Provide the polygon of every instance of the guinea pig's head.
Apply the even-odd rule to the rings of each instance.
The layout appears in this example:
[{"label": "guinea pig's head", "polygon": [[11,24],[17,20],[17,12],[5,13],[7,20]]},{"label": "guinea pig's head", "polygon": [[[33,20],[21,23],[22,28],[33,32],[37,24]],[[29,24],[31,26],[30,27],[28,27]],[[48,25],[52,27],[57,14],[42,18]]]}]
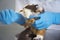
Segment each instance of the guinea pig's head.
[{"label": "guinea pig's head", "polygon": [[32,14],[34,16],[39,14],[45,10],[41,7],[38,7],[38,5],[31,4],[33,5],[29,5],[25,6],[22,10],[20,10],[21,13],[22,11],[22,13],[24,17],[29,18]]}]

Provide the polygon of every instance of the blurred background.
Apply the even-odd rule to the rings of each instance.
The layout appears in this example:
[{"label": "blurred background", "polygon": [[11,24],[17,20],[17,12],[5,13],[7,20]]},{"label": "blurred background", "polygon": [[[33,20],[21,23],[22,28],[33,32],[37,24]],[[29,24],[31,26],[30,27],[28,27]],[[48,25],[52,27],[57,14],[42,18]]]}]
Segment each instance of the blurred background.
[{"label": "blurred background", "polygon": [[[0,10],[7,9],[14,9],[15,11],[19,11],[21,9],[27,4],[39,4],[39,6],[44,7],[46,11],[60,12],[60,0],[0,0]],[[9,25],[5,25],[0,23],[0,40],[17,40],[15,36],[17,34],[24,30],[24,26],[23,28],[21,25],[14,23]],[[50,40],[48,39],[53,40],[60,40],[59,37],[60,39],[60,25],[51,25],[48,29],[46,33],[46,35],[45,40]],[[47,38],[47,36],[48,36],[48,37]]]}]

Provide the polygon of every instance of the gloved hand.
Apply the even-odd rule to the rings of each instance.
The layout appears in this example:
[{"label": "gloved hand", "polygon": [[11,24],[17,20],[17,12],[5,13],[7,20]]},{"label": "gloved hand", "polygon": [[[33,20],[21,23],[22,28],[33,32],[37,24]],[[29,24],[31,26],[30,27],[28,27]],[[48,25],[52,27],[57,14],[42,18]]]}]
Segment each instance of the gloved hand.
[{"label": "gloved hand", "polygon": [[9,9],[5,9],[5,10],[0,11],[0,22],[4,23],[5,24],[10,24],[14,22],[21,24],[24,24],[25,20],[23,16],[22,15],[17,13],[13,10]]},{"label": "gloved hand", "polygon": [[[36,20],[32,25],[35,29],[39,30],[48,28],[51,24],[60,24],[60,13],[54,12],[45,12],[43,13],[38,15],[39,18],[40,16],[40,19]],[[31,16],[32,19],[34,16]]]}]

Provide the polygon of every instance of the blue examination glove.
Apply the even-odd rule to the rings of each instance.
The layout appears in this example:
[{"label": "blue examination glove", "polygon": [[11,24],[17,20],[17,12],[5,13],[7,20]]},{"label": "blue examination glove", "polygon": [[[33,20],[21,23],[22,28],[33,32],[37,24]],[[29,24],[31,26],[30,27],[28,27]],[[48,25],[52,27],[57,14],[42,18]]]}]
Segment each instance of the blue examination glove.
[{"label": "blue examination glove", "polygon": [[24,24],[25,20],[23,16],[21,14],[17,13],[13,10],[9,9],[5,9],[5,10],[0,11],[0,22],[4,23],[5,24],[10,24],[14,22],[18,23],[19,24]]},{"label": "blue examination glove", "polygon": [[[51,24],[60,24],[60,13],[54,12],[47,12],[47,11],[43,13],[38,15],[38,17],[39,17],[41,18],[37,20],[32,24],[35,29],[39,30],[48,28]],[[34,17],[32,16],[31,16],[32,18]]]}]

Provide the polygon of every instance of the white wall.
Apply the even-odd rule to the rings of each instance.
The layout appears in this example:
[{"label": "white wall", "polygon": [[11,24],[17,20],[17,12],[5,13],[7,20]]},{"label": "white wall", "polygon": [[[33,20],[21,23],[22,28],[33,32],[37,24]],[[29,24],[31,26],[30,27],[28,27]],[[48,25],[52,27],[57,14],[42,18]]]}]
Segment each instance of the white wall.
[{"label": "white wall", "polygon": [[0,10],[3,9],[15,9],[15,0],[1,0],[0,3]]},{"label": "white wall", "polygon": [[23,7],[29,3],[28,0],[16,0],[15,3],[16,1],[15,10],[17,11],[21,10]]},{"label": "white wall", "polygon": [[60,12],[60,0],[29,0],[30,2],[30,4],[39,4],[39,5],[44,7],[46,9],[44,10],[56,12]]}]

